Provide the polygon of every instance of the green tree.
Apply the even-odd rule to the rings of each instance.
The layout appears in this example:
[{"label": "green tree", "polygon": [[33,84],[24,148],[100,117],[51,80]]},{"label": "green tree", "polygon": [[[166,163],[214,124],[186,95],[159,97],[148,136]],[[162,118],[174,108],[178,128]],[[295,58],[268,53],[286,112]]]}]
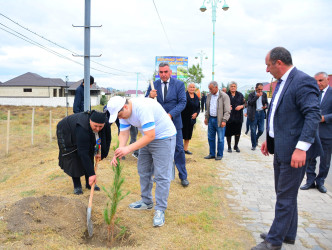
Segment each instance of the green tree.
[{"label": "green tree", "polygon": [[245,94],[244,95],[245,100],[247,101],[248,99],[249,94],[254,91],[254,87],[253,87],[250,89],[246,90]]},{"label": "green tree", "polygon": [[194,82],[195,83],[200,84],[202,80],[203,77],[204,79],[204,76],[202,72],[202,69],[198,63],[197,65],[193,65],[188,71],[188,77],[186,81],[186,83]]},{"label": "green tree", "polygon": [[[102,186],[102,190],[103,189],[107,195],[108,199],[106,208],[104,210],[104,219],[107,225],[108,233],[108,240],[111,246],[113,243],[115,238],[124,234],[126,229],[125,227],[121,227],[120,233],[116,236],[114,231],[115,225],[119,223],[119,221],[116,217],[116,212],[118,208],[119,202],[126,197],[130,193],[123,194],[122,184],[124,183],[124,179],[122,176],[122,171],[123,167],[120,163],[119,159],[117,159],[117,165],[112,167],[114,174],[113,182],[109,190]],[[114,152],[118,147],[120,142],[117,142],[117,145],[113,147]]]},{"label": "green tree", "polygon": [[107,99],[105,95],[102,95],[100,100],[100,104],[104,106],[105,105],[107,104]]}]

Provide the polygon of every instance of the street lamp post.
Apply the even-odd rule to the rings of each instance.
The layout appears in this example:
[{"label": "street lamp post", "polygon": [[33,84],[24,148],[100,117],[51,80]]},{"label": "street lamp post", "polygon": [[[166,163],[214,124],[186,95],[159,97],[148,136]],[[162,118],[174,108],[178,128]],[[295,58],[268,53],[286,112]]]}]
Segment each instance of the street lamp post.
[{"label": "street lamp post", "polygon": [[[216,13],[217,5],[223,1],[219,0],[208,0],[207,4],[211,3],[212,13],[213,32],[213,44],[212,61],[212,80],[214,80],[214,63],[215,45],[215,31]],[[226,2],[226,0],[224,0],[224,4],[222,8],[225,12],[226,11],[230,8],[229,7]],[[207,1],[205,0],[204,0],[203,4],[200,9],[203,12],[205,12],[207,8],[206,8],[204,4]]]},{"label": "street lamp post", "polygon": [[[200,66],[202,70],[203,73],[203,57],[205,56],[204,60],[205,59],[208,59],[208,57],[207,57],[205,52],[201,50],[198,54],[199,55],[194,57],[196,58],[194,59],[198,59],[198,56],[200,57]],[[199,88],[201,92],[201,82],[198,84],[200,84],[200,88]]]}]

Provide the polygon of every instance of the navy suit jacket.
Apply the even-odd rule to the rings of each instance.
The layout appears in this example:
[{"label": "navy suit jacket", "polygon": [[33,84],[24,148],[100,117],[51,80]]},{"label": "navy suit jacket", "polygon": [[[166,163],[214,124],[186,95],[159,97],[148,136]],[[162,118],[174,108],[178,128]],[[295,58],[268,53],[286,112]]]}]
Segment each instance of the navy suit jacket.
[{"label": "navy suit jacket", "polygon": [[84,86],[82,82],[77,88],[75,92],[75,95],[73,107],[73,113],[77,113],[84,112]]},{"label": "navy suit jacket", "polygon": [[322,141],[324,140],[325,143],[332,144],[332,87],[330,86],[329,86],[320,105],[321,113],[324,116],[325,122],[319,124],[319,135]]},{"label": "navy suit jacket", "polygon": [[[321,117],[319,107],[319,102],[318,98],[319,94],[319,90],[315,79],[300,71],[295,68],[293,68],[286,81],[280,97],[277,104],[274,116],[274,121],[273,125],[274,129],[274,139],[270,137],[267,130],[267,144],[269,153],[274,153],[280,162],[290,163],[292,155],[296,147],[297,141],[304,141],[312,144],[306,155],[307,160],[322,154],[322,149],[318,133],[318,128]],[[271,109],[269,109],[267,117],[268,118],[271,111]],[[267,126],[269,122],[267,118]]]},{"label": "navy suit jacket", "polygon": [[[166,112],[170,114],[172,117],[173,122],[177,130],[182,129],[182,124],[181,113],[184,108],[185,108],[186,104],[186,99],[185,86],[183,82],[173,78],[170,78],[170,80],[167,92],[166,100],[164,102],[162,93],[161,81],[160,79],[155,81],[154,83],[154,87],[157,91],[157,101],[162,105]],[[150,93],[151,89],[151,88],[150,84],[146,93],[146,97],[148,97]]]}]

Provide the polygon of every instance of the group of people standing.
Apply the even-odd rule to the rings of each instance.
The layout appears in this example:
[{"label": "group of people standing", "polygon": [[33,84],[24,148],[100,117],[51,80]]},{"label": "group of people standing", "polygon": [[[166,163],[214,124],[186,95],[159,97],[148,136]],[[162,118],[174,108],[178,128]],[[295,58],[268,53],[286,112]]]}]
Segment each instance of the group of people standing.
[{"label": "group of people standing", "polygon": [[[152,193],[153,181],[156,182],[155,201],[155,212],[152,226],[162,226],[165,222],[165,214],[174,164],[178,169],[181,185],[185,187],[189,185],[185,154],[193,154],[188,149],[188,143],[192,136],[192,130],[201,109],[206,111],[204,122],[208,127],[209,155],[205,159],[222,160],[225,136],[227,138],[228,152],[240,152],[239,143],[243,118],[243,111],[246,105],[243,95],[237,91],[237,83],[231,82],[228,93],[219,90],[217,81],[209,82],[209,95],[203,97],[206,105],[201,105],[195,91],[195,85],[189,83],[187,93],[182,82],[171,77],[172,71],[167,63],[160,63],[159,68],[160,79],[147,89],[145,99],[134,98],[130,100],[120,97],[112,97],[107,104],[108,116],[98,111],[75,113],[59,122],[57,129],[59,149],[59,164],[67,174],[73,177],[74,189],[75,194],[82,193],[81,183],[76,179],[85,174],[87,188],[96,183],[93,156],[97,161],[107,157],[111,139],[110,126],[119,117],[119,147],[116,151],[112,160],[113,166],[120,159],[131,152],[139,149],[137,165],[141,189],[141,199],[129,205],[130,209],[143,210],[152,209],[154,205]],[[261,147],[261,152],[265,155],[274,154],[274,176],[276,197],[275,216],[269,232],[260,234],[264,241],[252,249],[256,250],[281,249],[282,243],[295,244],[297,228],[297,194],[307,169],[307,183],[300,188],[305,190],[316,186],[323,193],[327,191],[323,184],[328,172],[331,158],[332,90],[328,85],[327,74],[323,72],[316,73],[315,79],[300,71],[292,65],[291,53],[283,47],[277,47],[268,52],[265,59],[267,70],[278,80],[269,108],[266,94],[262,91],[263,85],[257,84],[254,92],[249,95],[247,105],[247,114],[251,131],[252,150],[256,149],[258,139],[264,131],[264,119],[266,119],[266,140]],[[131,144],[127,145],[131,125],[137,127],[143,136]],[[315,170],[316,156],[321,156],[320,170],[316,177]],[[96,151],[96,142],[101,139],[101,151]],[[231,136],[235,137],[234,147],[231,146]]]},{"label": "group of people standing", "polygon": [[[275,217],[269,231],[261,233],[260,236],[264,241],[251,249],[254,250],[281,249],[283,243],[290,244],[295,244],[298,220],[297,197],[299,188],[305,190],[316,187],[322,194],[327,192],[324,182],[328,174],[331,162],[332,144],[332,90],[328,83],[328,75],[324,72],[320,72],[315,75],[315,79],[293,67],[291,53],[283,47],[277,47],[268,52],[265,59],[266,71],[271,73],[278,80],[269,106],[267,96],[263,91],[263,84],[257,83],[255,89],[248,97],[246,114],[251,133],[252,150],[256,149],[259,137],[263,134],[266,119],[266,140],[261,147],[261,152],[265,155],[274,154],[274,175],[276,198]],[[235,145],[233,149],[239,152],[238,144],[243,118],[243,109],[245,105],[245,101],[241,93],[236,92],[236,85],[233,81],[227,94],[218,89],[218,84],[213,81],[208,85],[210,93],[206,99],[205,123],[208,127],[209,155],[205,159],[222,160],[224,145],[224,135],[226,136],[228,145],[228,152],[232,152],[231,141],[231,136],[235,135]],[[319,174],[315,173],[318,155],[320,157]],[[306,184],[300,187],[302,181],[305,175],[307,176]],[[217,151],[215,143],[217,133]]]}]

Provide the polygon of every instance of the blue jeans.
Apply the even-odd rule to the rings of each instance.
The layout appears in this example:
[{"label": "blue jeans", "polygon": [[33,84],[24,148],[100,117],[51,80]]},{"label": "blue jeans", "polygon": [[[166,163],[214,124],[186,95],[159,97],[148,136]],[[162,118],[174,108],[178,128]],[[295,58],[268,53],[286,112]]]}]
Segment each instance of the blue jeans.
[{"label": "blue jeans", "polygon": [[247,116],[246,123],[246,131],[244,132],[248,133],[249,132],[250,124],[250,118],[249,120]]},{"label": "blue jeans", "polygon": [[[252,147],[256,147],[259,137],[263,134],[264,130],[264,126],[265,114],[264,110],[260,110],[262,111],[256,111],[254,121],[252,121],[250,122],[251,138]],[[256,134],[257,127],[258,129],[257,133]]]},{"label": "blue jeans", "polygon": [[219,156],[223,157],[224,143],[225,127],[220,127],[218,126],[218,122],[216,117],[209,117],[208,126],[208,138],[210,154],[211,156],[215,156],[216,148],[216,135],[217,133],[218,141],[217,152],[217,156]]}]

